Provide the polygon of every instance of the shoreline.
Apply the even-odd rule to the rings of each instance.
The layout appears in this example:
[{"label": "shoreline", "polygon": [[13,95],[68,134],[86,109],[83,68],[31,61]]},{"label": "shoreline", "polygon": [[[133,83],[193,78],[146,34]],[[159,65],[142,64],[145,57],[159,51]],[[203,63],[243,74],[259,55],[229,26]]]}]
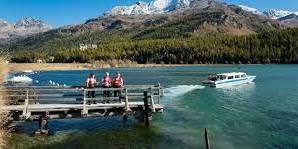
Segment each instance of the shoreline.
[{"label": "shoreline", "polygon": [[32,71],[54,71],[75,70],[93,70],[105,68],[144,68],[165,67],[189,67],[196,66],[194,67],[213,66],[221,66],[242,65],[264,65],[262,64],[122,64],[114,66],[113,66],[109,64],[104,64],[98,65],[86,63],[9,63],[5,65],[9,70],[11,72],[17,72],[29,70]]}]

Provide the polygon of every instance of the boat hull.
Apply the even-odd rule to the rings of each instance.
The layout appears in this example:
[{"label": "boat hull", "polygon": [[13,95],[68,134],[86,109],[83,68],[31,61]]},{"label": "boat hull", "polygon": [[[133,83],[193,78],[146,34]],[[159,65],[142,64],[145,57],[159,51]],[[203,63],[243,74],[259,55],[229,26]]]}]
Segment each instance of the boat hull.
[{"label": "boat hull", "polygon": [[248,76],[244,78],[235,79],[231,80],[216,81],[206,82],[202,82],[206,85],[217,88],[221,88],[226,87],[238,85],[250,83],[254,81],[256,77],[257,76]]}]

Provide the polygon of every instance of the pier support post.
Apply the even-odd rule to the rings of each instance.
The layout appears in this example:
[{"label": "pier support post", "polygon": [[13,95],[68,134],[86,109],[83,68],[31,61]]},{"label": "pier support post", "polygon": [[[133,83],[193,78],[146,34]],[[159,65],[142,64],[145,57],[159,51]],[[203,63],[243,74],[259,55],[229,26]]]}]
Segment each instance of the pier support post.
[{"label": "pier support post", "polygon": [[130,106],[129,108],[128,97],[128,92],[126,88],[125,91],[125,108],[126,112],[131,111]]},{"label": "pier support post", "polygon": [[41,135],[45,134],[43,135],[48,135],[48,119],[46,115],[47,114],[42,114],[41,116],[40,114],[39,121],[39,128],[35,133],[35,135]]},{"label": "pier support post", "polygon": [[153,89],[149,88],[150,96],[151,105],[152,109],[152,112],[155,112],[155,108],[154,99],[154,94]]},{"label": "pier support post", "polygon": [[84,95],[83,104],[83,108],[82,115],[83,117],[87,117],[88,113],[88,111],[86,105],[86,93],[87,93],[85,88],[83,93]]},{"label": "pier support post", "polygon": [[158,104],[160,104],[161,90],[161,86],[159,82],[158,84]]},{"label": "pier support post", "polygon": [[209,139],[207,128],[205,128],[205,141],[206,149],[211,149]]},{"label": "pier support post", "polygon": [[128,117],[126,113],[123,115],[123,117],[122,121],[123,119],[122,123],[123,121],[123,126],[126,126],[127,121]]},{"label": "pier support post", "polygon": [[29,117],[30,117],[30,113],[28,112],[29,98],[29,91],[30,90],[26,89],[26,97],[24,105],[24,107],[22,115],[23,118],[26,119]]},{"label": "pier support post", "polygon": [[148,97],[148,91],[144,91],[144,102],[145,110],[144,108],[145,116],[145,124],[146,128],[149,128],[149,112]]}]

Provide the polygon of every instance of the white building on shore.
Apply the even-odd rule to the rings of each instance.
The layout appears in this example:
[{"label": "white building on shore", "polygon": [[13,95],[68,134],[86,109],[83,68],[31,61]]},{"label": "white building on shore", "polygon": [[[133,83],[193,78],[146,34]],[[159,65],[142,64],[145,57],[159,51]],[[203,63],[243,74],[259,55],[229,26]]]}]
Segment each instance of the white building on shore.
[{"label": "white building on shore", "polygon": [[99,47],[95,44],[85,44],[81,43],[80,45],[79,43],[80,50],[83,51],[90,49],[95,49]]}]

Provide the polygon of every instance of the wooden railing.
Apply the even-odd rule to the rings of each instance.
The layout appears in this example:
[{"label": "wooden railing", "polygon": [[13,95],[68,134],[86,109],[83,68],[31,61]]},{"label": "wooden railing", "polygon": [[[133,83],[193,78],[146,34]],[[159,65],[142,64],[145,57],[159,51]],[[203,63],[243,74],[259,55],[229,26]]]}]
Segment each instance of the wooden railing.
[{"label": "wooden railing", "polygon": [[[108,103],[110,105],[114,104],[125,103],[125,110],[130,112],[129,102],[143,102],[144,95],[145,90],[150,99],[149,104],[154,113],[155,111],[155,105],[161,103],[161,98],[163,95],[163,88],[159,85],[128,85],[121,88],[100,88],[88,89],[81,87],[64,87],[42,86],[37,86],[15,87],[7,87],[5,90],[7,93],[6,98],[9,99],[8,105],[23,105],[23,116],[27,117],[31,114],[28,112],[28,108],[30,105],[43,104],[78,104],[83,104],[83,108],[82,113],[84,115],[88,113],[87,105],[94,104],[90,102],[94,101],[97,103],[104,104]],[[95,98],[86,96],[91,91],[95,92]],[[120,95],[116,96],[113,94],[115,91],[120,92]],[[104,92],[109,92],[109,96],[104,96]],[[0,90],[0,92],[4,91],[4,90]]]}]

